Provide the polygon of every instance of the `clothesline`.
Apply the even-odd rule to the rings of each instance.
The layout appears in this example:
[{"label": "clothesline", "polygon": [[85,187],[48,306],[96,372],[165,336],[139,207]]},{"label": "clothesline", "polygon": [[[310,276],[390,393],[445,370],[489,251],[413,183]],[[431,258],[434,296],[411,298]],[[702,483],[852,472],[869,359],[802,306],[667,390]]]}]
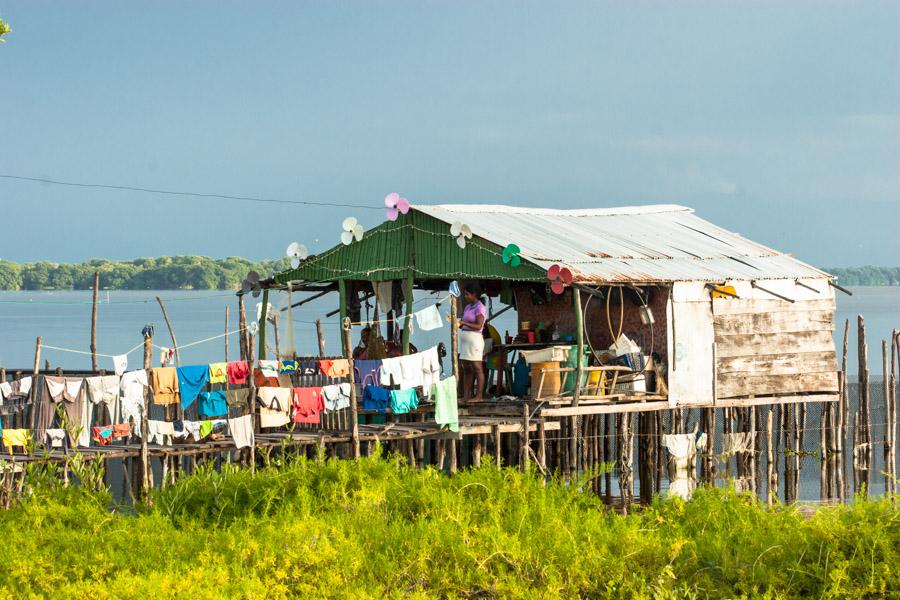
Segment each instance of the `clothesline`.
[{"label": "clothesline", "polygon": [[[227,332],[189,343],[177,345],[179,350],[212,341],[237,333],[247,331],[250,327],[245,327],[239,329]],[[153,344],[153,347],[159,350],[168,350],[172,348],[163,347]]]},{"label": "clothesline", "polygon": [[[390,319],[387,318],[383,319],[372,319],[367,321],[353,322],[346,323],[351,326],[367,325],[368,326],[378,323],[388,323],[405,321],[416,315],[418,313],[423,311],[417,311],[415,312],[406,314]],[[450,294],[448,294],[434,303],[439,305],[450,298]],[[421,298],[412,304],[425,300],[429,300],[429,298]]]},{"label": "clothesline", "polygon": [[126,356],[142,347],[145,344],[141,343],[120,355],[114,355],[99,353],[92,353],[92,352],[60,347],[47,344],[43,344],[40,346],[44,349],[50,349],[65,352],[87,355],[94,355],[109,358],[116,358],[116,356]]}]

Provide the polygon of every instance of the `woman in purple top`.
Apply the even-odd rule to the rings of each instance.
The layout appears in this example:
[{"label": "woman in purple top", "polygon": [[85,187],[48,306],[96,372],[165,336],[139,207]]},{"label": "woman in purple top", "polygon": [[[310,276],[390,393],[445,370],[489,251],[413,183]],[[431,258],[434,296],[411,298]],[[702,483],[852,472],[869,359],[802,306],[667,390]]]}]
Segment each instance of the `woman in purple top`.
[{"label": "woman in purple top", "polygon": [[459,356],[462,374],[462,396],[464,400],[481,400],[485,377],[483,363],[484,341],[482,331],[485,323],[487,311],[485,305],[480,299],[480,289],[477,283],[471,282],[464,286],[463,296],[466,303],[462,317],[459,323],[460,329],[459,340]]}]

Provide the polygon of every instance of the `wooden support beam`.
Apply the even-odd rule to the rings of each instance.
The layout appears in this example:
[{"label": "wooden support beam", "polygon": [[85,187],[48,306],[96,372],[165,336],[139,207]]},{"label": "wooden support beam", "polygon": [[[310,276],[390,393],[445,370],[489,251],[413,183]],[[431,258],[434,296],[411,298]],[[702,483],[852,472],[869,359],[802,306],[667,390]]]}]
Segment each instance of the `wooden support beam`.
[{"label": "wooden support beam", "polygon": [[406,303],[404,319],[402,321],[402,351],[403,355],[408,355],[410,348],[410,335],[411,329],[414,298],[414,280],[412,271],[410,271],[408,276],[404,281],[404,295]]},{"label": "wooden support beam", "polygon": [[342,339],[345,350],[344,356],[349,362],[350,404],[351,433],[352,439],[352,455],[354,459],[359,459],[360,453],[357,394],[355,375],[354,360],[352,354],[351,331],[349,323],[349,319],[345,319]]},{"label": "wooden support beam", "polygon": [[451,348],[452,372],[458,383],[460,380],[459,362],[458,351],[459,351],[458,344],[459,319],[458,314],[458,300],[456,296],[450,295],[451,322]]},{"label": "wooden support beam", "polygon": [[267,316],[269,301],[269,288],[264,288],[262,295],[262,301],[259,321],[258,338],[258,356],[259,360],[266,360],[267,355],[266,338],[266,334],[268,315]]},{"label": "wooden support beam", "polygon": [[99,291],[99,271],[95,271],[93,281],[92,311],[91,324],[91,336],[90,347],[92,364],[92,368],[95,372],[99,369],[97,351],[97,329],[98,313]]},{"label": "wooden support beam", "polygon": [[[326,356],[326,343],[324,331],[322,324],[320,319],[316,319],[316,329],[317,333],[318,345],[319,356],[322,357]],[[351,344],[352,346],[352,339]]]},{"label": "wooden support beam", "polygon": [[156,296],[156,299],[160,307],[171,338],[175,355],[175,361],[177,366],[180,366],[180,357],[178,345],[175,336],[174,331],[168,316],[165,306],[160,296]]},{"label": "wooden support beam", "polygon": [[348,313],[347,282],[343,279],[338,280],[339,302],[340,324],[342,332],[341,336],[343,348],[342,349],[342,355],[346,356],[349,351],[352,355],[352,341],[348,341],[348,340],[344,333],[345,322],[348,320]]}]

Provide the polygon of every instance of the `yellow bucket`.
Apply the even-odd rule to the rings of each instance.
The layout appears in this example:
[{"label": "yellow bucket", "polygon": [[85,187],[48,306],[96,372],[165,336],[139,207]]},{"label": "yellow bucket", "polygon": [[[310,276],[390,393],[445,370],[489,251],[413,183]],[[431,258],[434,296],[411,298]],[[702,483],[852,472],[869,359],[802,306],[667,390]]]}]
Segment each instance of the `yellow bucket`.
[{"label": "yellow bucket", "polygon": [[537,398],[558,395],[561,388],[561,374],[558,372],[549,372],[543,375],[543,384],[538,397],[539,388],[541,385],[542,369],[558,369],[561,364],[557,361],[548,361],[535,363],[531,365],[531,392],[533,397]]}]

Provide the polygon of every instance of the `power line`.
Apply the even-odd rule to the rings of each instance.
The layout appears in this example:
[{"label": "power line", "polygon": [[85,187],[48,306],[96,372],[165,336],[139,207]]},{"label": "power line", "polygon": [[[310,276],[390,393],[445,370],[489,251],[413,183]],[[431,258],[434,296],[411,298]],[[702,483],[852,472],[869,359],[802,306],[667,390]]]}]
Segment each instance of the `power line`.
[{"label": "power line", "polygon": [[338,207],[377,210],[384,210],[381,206],[372,206],[343,203],[335,203],[265,198],[207,193],[168,190],[108,184],[71,182],[51,179],[4,174],[0,174],[0,178],[72,187],[117,190],[167,195],[222,199],[251,202],[298,205]]}]

